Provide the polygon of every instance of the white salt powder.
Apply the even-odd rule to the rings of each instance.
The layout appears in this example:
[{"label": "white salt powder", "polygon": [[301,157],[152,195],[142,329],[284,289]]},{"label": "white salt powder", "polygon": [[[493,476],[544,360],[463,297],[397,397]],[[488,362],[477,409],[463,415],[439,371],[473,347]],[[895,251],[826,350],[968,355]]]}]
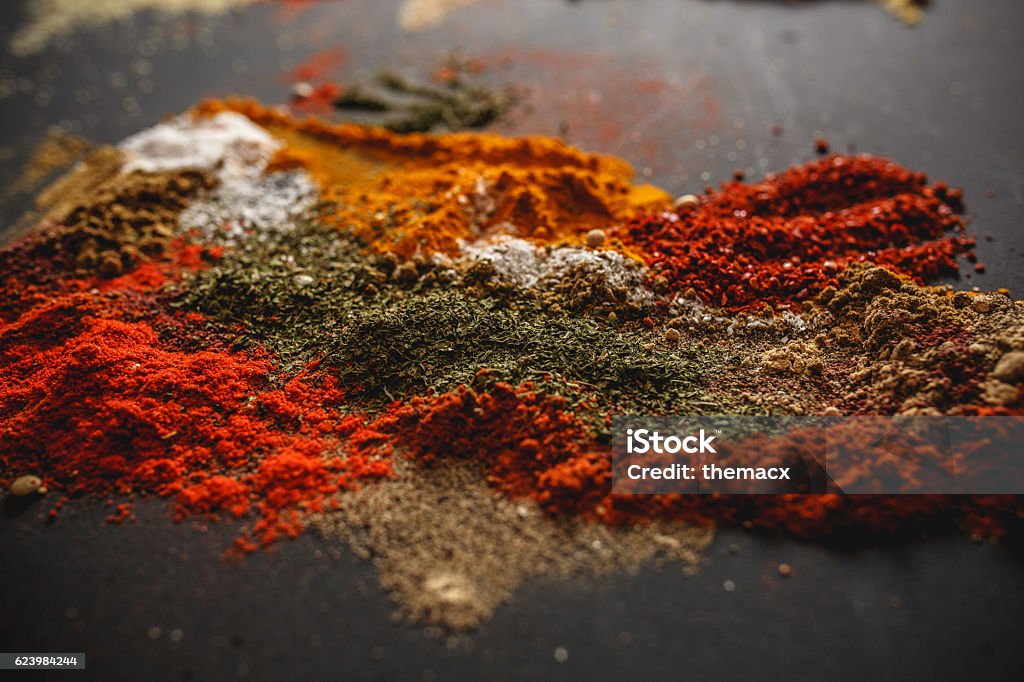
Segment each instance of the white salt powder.
[{"label": "white salt powder", "polygon": [[196,168],[214,171],[220,182],[212,192],[195,200],[178,219],[182,229],[198,228],[208,237],[219,237],[230,246],[255,230],[288,230],[318,199],[317,187],[311,177],[304,170],[265,174],[264,170],[270,158],[283,145],[268,132],[241,114],[223,112],[211,117],[180,116],[127,138],[120,146],[127,158],[122,171],[163,171],[184,168]]},{"label": "white salt powder", "polygon": [[192,168],[215,170],[222,179],[226,176],[261,171],[271,156],[282,145],[271,134],[239,113],[223,112],[210,117],[196,117],[186,114],[144,130],[124,140],[119,147],[127,157],[123,172],[142,171],[152,172]]},{"label": "white salt powder", "polygon": [[294,228],[296,221],[313,206],[318,197],[317,189],[311,177],[305,171],[289,171],[266,174],[235,176],[224,179],[212,193],[193,202],[179,217],[179,224],[183,229],[197,228],[209,237],[220,236],[227,245],[233,245],[253,231],[286,231]]},{"label": "white salt powder", "polygon": [[644,284],[644,268],[639,264],[614,251],[563,246],[551,248],[536,245],[521,239],[510,237],[498,237],[489,241],[463,245],[463,257],[473,260],[486,260],[492,262],[499,278],[521,288],[550,289],[568,275],[580,269],[599,275],[610,288],[627,290],[629,302],[643,305],[653,301],[653,294]]}]

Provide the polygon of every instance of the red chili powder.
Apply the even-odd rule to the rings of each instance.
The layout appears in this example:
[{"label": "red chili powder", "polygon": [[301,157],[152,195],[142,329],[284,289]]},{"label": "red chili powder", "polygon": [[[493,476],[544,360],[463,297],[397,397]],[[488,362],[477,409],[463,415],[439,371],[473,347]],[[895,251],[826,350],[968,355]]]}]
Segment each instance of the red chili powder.
[{"label": "red chili powder", "polygon": [[57,297],[91,290],[141,293],[154,291],[171,282],[178,281],[186,271],[194,271],[218,261],[223,255],[223,248],[188,243],[183,239],[175,240],[158,258],[145,260],[121,276],[111,279],[98,276],[82,278],[74,276],[54,258],[36,234],[30,233],[0,248],[0,319],[11,320],[32,307],[44,304]]},{"label": "red chili powder", "polygon": [[[490,481],[506,494],[515,497],[531,496],[553,511],[569,511],[562,508],[568,499],[579,509],[592,508],[607,494],[603,489],[610,485],[610,469],[607,454],[591,450],[586,428],[566,407],[566,400],[560,396],[537,393],[529,383],[518,389],[500,382],[487,394],[464,388],[434,397],[414,397],[406,403],[398,403],[371,424],[372,430],[390,436],[387,452],[395,445],[402,447],[410,455],[427,463],[446,457],[480,460],[487,466]],[[353,444],[354,451],[368,454],[380,451],[380,439],[368,441],[364,446]]]},{"label": "red chili powder", "polygon": [[956,255],[967,251],[974,241],[951,232],[962,232],[961,193],[942,184],[928,185],[926,176],[879,157],[833,155],[751,184],[731,182],[702,198],[700,205],[689,211],[641,216],[617,228],[614,234],[641,253],[655,275],[679,290],[693,289],[706,303],[735,311],[767,304],[782,308],[808,298],[835,282],[837,274],[849,263],[868,261],[886,266],[921,283],[939,275],[957,273]]},{"label": "red chili powder", "polygon": [[303,13],[307,10],[311,9],[322,3],[322,0],[274,0],[278,8],[275,14],[275,20],[282,24],[289,24],[293,22]]},{"label": "red chili powder", "polygon": [[300,64],[284,74],[283,78],[290,82],[319,80],[344,63],[346,56],[345,51],[340,48],[331,48],[314,53]]},{"label": "red chili powder", "polygon": [[184,272],[197,270],[223,257],[223,247],[207,247],[196,244],[188,244],[180,238],[172,244],[170,249],[159,259],[144,261],[128,272],[114,279],[106,279],[97,276],[88,281],[90,288],[95,287],[98,291],[131,290],[153,291],[171,282],[179,281]]},{"label": "red chili powder", "polygon": [[[838,528],[893,533],[938,519],[956,518],[971,532],[997,538],[1022,506],[1014,497],[914,495],[896,496],[821,495],[612,495],[611,449],[594,441],[585,424],[567,409],[564,397],[539,393],[529,384],[518,388],[498,383],[487,393],[466,388],[433,397],[418,397],[392,407],[370,427],[388,438],[371,440],[353,450],[366,457],[396,449],[426,464],[447,457],[482,461],[493,486],[512,497],[533,497],[550,514],[576,513],[610,524],[641,523],[656,518],[670,518],[697,524],[722,523],[769,529],[804,537],[822,537]],[[787,444],[779,443],[768,451],[783,452]]]},{"label": "red chili powder", "polygon": [[290,104],[291,109],[296,112],[322,114],[331,113],[334,109],[334,101],[343,93],[344,87],[332,82],[326,82],[315,86],[309,96],[293,100]]},{"label": "red chili powder", "polygon": [[[299,533],[301,513],[320,509],[329,495],[362,479],[390,475],[390,461],[355,454],[343,456],[338,443],[361,424],[360,419],[336,417],[345,397],[334,379],[309,371],[276,386],[269,359],[224,352],[171,350],[149,324],[110,319],[104,315],[124,316],[126,311],[106,310],[97,295],[76,294],[41,305],[0,326],[0,459],[6,472],[40,472],[51,492],[105,496],[161,495],[176,498],[181,515],[227,513],[238,518],[253,509],[258,519],[251,532],[263,544]],[[118,509],[112,520],[130,519],[130,510]],[[241,540],[239,548],[252,549],[255,543]]]}]

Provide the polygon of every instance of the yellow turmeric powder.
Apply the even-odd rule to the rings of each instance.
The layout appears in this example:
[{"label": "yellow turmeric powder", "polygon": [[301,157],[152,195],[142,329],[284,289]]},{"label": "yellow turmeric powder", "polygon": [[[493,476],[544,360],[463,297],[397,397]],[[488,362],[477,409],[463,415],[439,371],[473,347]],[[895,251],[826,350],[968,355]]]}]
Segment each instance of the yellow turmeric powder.
[{"label": "yellow turmeric powder", "polygon": [[460,133],[444,135],[396,134],[380,129],[348,124],[333,124],[314,118],[297,121],[283,113],[249,100],[207,101],[196,107],[200,115],[228,110],[241,113],[268,130],[286,144],[271,162],[269,169],[305,168],[320,185],[322,199],[334,210],[324,220],[354,234],[376,250],[405,256],[459,252],[459,242],[503,233],[546,242],[580,244],[590,229],[603,228],[640,211],[666,208],[671,197],[653,185],[632,185],[633,167],[619,158],[582,152],[554,139],[543,137],[508,138],[489,133]]}]

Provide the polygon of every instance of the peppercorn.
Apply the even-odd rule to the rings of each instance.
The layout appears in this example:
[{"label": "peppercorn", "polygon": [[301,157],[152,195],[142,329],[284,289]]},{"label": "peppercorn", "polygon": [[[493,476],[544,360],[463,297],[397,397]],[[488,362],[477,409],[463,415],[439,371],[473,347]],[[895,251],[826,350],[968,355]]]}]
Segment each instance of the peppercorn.
[{"label": "peppercorn", "polygon": [[38,477],[33,475],[25,475],[17,478],[11,485],[10,490],[11,494],[20,497],[30,495],[37,492],[40,488],[42,484],[42,480]]},{"label": "peppercorn", "polygon": [[695,208],[700,205],[700,201],[698,197],[692,194],[684,194],[675,199],[673,203],[674,208],[678,211],[681,210],[689,210]]}]

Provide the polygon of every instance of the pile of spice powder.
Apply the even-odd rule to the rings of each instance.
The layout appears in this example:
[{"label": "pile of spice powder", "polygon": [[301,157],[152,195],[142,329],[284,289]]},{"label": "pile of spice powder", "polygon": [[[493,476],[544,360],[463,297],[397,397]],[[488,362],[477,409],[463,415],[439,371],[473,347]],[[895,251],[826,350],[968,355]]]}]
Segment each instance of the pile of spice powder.
[{"label": "pile of spice powder", "polygon": [[323,218],[380,251],[393,252],[402,257],[458,254],[461,241],[502,234],[581,244],[589,229],[606,227],[638,211],[665,205],[669,196],[653,186],[631,184],[634,169],[618,158],[583,153],[555,140],[541,137],[505,138],[491,134],[462,133],[434,136],[416,134],[398,135],[383,130],[352,125],[329,125],[312,118],[297,123],[282,113],[247,101],[211,102],[202,103],[197,111],[206,114],[228,110],[242,113],[287,143],[270,162],[270,170],[305,169],[316,179],[321,191],[321,199],[333,206],[334,213]]},{"label": "pile of spice powder", "polygon": [[[540,138],[505,139],[489,134],[420,135],[294,119],[250,102],[205,102],[193,111],[128,139],[117,150],[102,148],[42,196],[47,218],[1,252],[4,301],[0,309],[0,459],[6,488],[19,476],[38,476],[55,516],[69,495],[92,495],[116,506],[111,520],[130,520],[133,495],[172,498],[179,515],[244,517],[250,524],[236,548],[249,551],[312,525],[377,561],[384,584],[411,618],[453,628],[476,626],[525,579],[635,569],[641,561],[680,560],[691,573],[714,524],[736,524],[817,539],[841,531],[900,534],[939,522],[997,539],[1023,512],[1018,497],[784,495],[776,496],[616,496],[610,490],[609,420],[615,414],[878,414],[1020,415],[1024,410],[1024,307],[1003,292],[971,294],[920,283],[955,266],[952,256],[966,248],[956,192],[890,162],[868,157],[829,157],[754,184],[730,183],[672,211],[663,191],[631,184],[628,164]],[[500,569],[474,564],[475,549],[492,542],[517,549]],[[122,273],[93,271],[81,254],[85,247],[118,253]],[[140,183],[167,200],[167,216],[129,190]],[[128,251],[135,239],[164,236],[161,249]],[[721,247],[699,253],[688,247],[710,239]]]},{"label": "pile of spice powder", "polygon": [[833,155],[752,184],[732,182],[677,213],[663,213],[637,218],[616,229],[624,241],[642,253],[662,287],[693,291],[711,305],[732,310],[768,303],[776,307],[809,298],[836,281],[838,272],[852,262],[869,262],[885,265],[920,282],[957,271],[955,255],[969,251],[974,241],[962,236],[950,237],[948,233],[964,231],[959,215],[961,194],[941,184],[929,186],[925,174],[912,172],[884,159],[867,156],[847,157]]}]

